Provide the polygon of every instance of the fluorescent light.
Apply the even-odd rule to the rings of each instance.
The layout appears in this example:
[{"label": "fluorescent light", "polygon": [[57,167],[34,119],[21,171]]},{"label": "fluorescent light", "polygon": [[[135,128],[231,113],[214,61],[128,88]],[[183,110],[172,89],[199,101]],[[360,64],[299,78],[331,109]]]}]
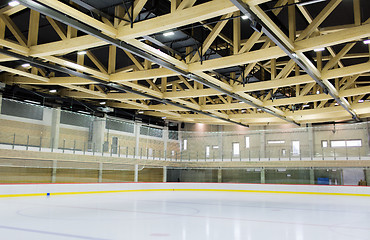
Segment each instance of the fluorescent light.
[{"label": "fluorescent light", "polygon": [[35,101],[29,100],[24,100],[25,102],[35,104],[40,104],[40,103]]},{"label": "fluorescent light", "polygon": [[20,4],[18,1],[12,1],[8,3],[9,6],[14,7]]},{"label": "fluorescent light", "polygon": [[310,107],[308,106],[310,105],[307,104],[303,105],[303,107]]},{"label": "fluorescent light", "polygon": [[365,101],[364,100],[360,100],[357,102],[361,103]]},{"label": "fluorescent light", "polygon": [[370,44],[370,39],[366,40],[364,40],[363,43],[366,44]]},{"label": "fluorescent light", "polygon": [[30,66],[30,64],[29,63],[25,63],[25,64],[20,65],[25,68],[31,67]]},{"label": "fluorescent light", "polygon": [[107,102],[101,102],[98,104],[103,105],[107,104],[105,103]]},{"label": "fluorescent light", "polygon": [[242,19],[245,20],[249,18],[247,15],[245,15],[241,16]]},{"label": "fluorescent light", "polygon": [[174,35],[174,32],[172,31],[168,32],[163,33],[163,36],[167,36],[165,37],[170,36]]},{"label": "fluorescent light", "polygon": [[89,114],[90,116],[90,112],[80,111],[76,111],[79,113],[85,114]]},{"label": "fluorescent light", "polygon": [[84,55],[88,52],[84,51],[78,51],[77,54],[80,55]]},{"label": "fluorescent light", "polygon": [[166,119],[165,115],[163,118],[162,116],[162,119]]},{"label": "fluorescent light", "polygon": [[51,93],[56,93],[58,91],[56,89],[52,89],[48,91]]},{"label": "fluorescent light", "polygon": [[144,113],[144,111],[140,111],[137,113],[142,114]]},{"label": "fluorescent light", "polygon": [[315,52],[320,52],[325,50],[325,48],[317,48],[319,49],[314,49]]},{"label": "fluorescent light", "polygon": [[325,1],[327,0],[310,0],[312,1],[308,1],[297,3],[298,6],[303,6],[316,3]]}]

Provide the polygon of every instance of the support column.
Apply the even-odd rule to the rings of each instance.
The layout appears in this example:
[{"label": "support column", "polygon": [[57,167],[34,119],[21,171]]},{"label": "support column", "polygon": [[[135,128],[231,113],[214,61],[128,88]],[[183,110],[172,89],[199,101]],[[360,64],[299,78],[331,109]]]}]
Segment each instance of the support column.
[{"label": "support column", "polygon": [[52,165],[52,172],[51,181],[52,183],[56,183],[57,166],[57,160],[53,160]]},{"label": "support column", "polygon": [[263,127],[261,132],[260,133],[260,152],[259,154],[260,158],[265,158],[266,156],[266,134],[265,129],[266,131],[265,127]]},{"label": "support column", "polygon": [[140,142],[140,133],[141,123],[139,123],[135,122],[135,157],[138,158],[140,151],[139,152]]},{"label": "support column", "polygon": [[310,184],[314,185],[315,183],[315,179],[314,170],[312,167],[310,170]]},{"label": "support column", "polygon": [[61,111],[61,107],[57,107],[57,108],[52,109],[51,126],[51,142],[52,146],[50,146],[54,149],[58,149],[59,145],[59,137],[60,125]]},{"label": "support column", "polygon": [[219,158],[222,159],[223,159],[223,150],[224,152],[223,145],[223,127],[221,124],[218,128],[218,132],[219,136],[218,138],[219,152]]},{"label": "support column", "polygon": [[218,168],[218,183],[221,183],[222,181],[222,169],[220,168]]},{"label": "support column", "polygon": [[314,135],[314,130],[311,123],[310,122],[307,126],[308,130],[308,141],[309,149],[309,153],[311,157],[312,160],[315,156],[315,152]]},{"label": "support column", "polygon": [[164,156],[168,155],[167,151],[168,141],[168,135],[169,133],[168,126],[165,126],[163,132],[164,135],[163,136],[164,147],[163,152],[164,155],[162,156]]},{"label": "support column", "polygon": [[367,168],[364,170],[365,180],[367,184],[367,186],[370,186],[370,168]]},{"label": "support column", "polygon": [[95,150],[96,152],[100,152],[103,151],[104,137],[106,126],[106,118],[105,116],[102,118],[95,118],[93,122],[92,140],[92,144],[95,145]]},{"label": "support column", "polygon": [[0,115],[1,115],[2,101],[2,92],[0,92]]},{"label": "support column", "polygon": [[163,182],[167,182],[167,168],[165,165],[163,168]]},{"label": "support column", "polygon": [[134,177],[134,182],[138,182],[138,164],[135,164]]},{"label": "support column", "polygon": [[261,171],[261,183],[265,183],[265,168],[262,168]]},{"label": "support column", "polygon": [[98,181],[100,183],[102,183],[103,167],[103,163],[101,162],[100,161],[99,166]]}]

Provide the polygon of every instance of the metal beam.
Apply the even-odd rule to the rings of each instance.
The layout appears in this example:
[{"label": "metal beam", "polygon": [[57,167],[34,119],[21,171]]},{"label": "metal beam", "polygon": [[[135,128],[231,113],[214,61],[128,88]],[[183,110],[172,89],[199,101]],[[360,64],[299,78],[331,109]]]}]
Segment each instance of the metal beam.
[{"label": "metal beam", "polygon": [[119,48],[125,51],[129,52],[159,65],[163,67],[171,70],[178,74],[191,79],[211,88],[215,89],[227,95],[252,106],[260,109],[274,116],[293,124],[298,124],[282,115],[264,107],[256,104],[249,100],[237,94],[230,91],[226,90],[211,82],[197,75],[183,70],[172,64],[142,50],[133,46],[122,41],[108,36],[102,33],[98,30],[74,19],[47,6],[41,4],[32,0],[19,0],[21,4],[64,23],[88,34],[102,40]]},{"label": "metal beam", "polygon": [[319,75],[311,65],[313,64],[307,60],[303,53],[297,54],[294,50],[292,46],[287,46],[291,44],[286,44],[278,35],[253,12],[247,4],[240,0],[229,0],[245,15],[247,15],[254,25],[254,29],[258,30],[257,24],[261,27],[260,31],[264,33],[278,46],[300,67],[313,79],[314,79],[317,84],[323,88],[324,92],[328,94],[338,102],[347,112],[351,114],[352,118],[356,120],[356,121],[360,121],[356,113],[350,108],[346,102],[342,101],[336,93],[326,85]]},{"label": "metal beam", "polygon": [[205,112],[186,106],[173,102],[168,99],[163,99],[153,96],[149,94],[138,91],[126,86],[119,85],[119,84],[106,81],[102,80],[86,74],[63,67],[56,65],[54,65],[37,60],[34,58],[21,55],[4,49],[0,49],[0,54],[2,54],[16,58],[34,65],[50,69],[56,71],[72,75],[93,81],[115,89],[116,90],[122,93],[128,92],[143,96],[149,99],[155,100],[164,104],[169,104],[175,106],[180,107],[188,111],[192,111],[192,112],[204,115],[235,124],[240,125],[244,127],[249,127],[248,125],[218,116],[217,115]]}]

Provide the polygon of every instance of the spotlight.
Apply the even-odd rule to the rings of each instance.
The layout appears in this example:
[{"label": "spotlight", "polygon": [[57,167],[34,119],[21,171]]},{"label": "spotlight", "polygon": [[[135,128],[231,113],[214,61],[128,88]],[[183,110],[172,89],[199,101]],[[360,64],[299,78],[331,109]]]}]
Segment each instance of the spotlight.
[{"label": "spotlight", "polygon": [[9,6],[14,7],[20,4],[18,1],[12,1],[8,3]]},{"label": "spotlight", "polygon": [[325,50],[325,48],[317,48],[319,49],[314,49],[315,52],[321,52]]},{"label": "spotlight", "polygon": [[163,33],[163,36],[167,36],[166,37],[174,35],[174,32],[172,31],[168,32]]}]

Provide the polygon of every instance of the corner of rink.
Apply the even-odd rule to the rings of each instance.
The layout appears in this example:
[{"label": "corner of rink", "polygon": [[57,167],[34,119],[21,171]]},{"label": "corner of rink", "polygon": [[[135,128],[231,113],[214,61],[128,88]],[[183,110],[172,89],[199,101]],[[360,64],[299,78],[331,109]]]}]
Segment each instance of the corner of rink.
[{"label": "corner of rink", "polygon": [[272,184],[246,184],[224,183],[71,183],[63,184],[0,184],[0,197],[14,197],[63,195],[86,194],[118,193],[127,192],[178,191],[196,191],[219,192],[263,193],[290,194],[330,195],[349,196],[357,196],[370,197],[370,187],[358,186],[344,186],[322,185],[294,185]]}]

